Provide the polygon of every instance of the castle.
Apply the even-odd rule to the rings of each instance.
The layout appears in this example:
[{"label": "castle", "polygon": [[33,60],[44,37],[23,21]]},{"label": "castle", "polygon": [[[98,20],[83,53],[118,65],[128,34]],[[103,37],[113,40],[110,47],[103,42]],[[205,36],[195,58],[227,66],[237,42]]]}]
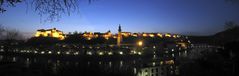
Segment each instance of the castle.
[{"label": "castle", "polygon": [[65,38],[64,33],[63,32],[58,30],[55,28],[51,29],[46,29],[48,30],[41,29],[37,30],[36,34],[35,32],[35,37],[51,37],[58,38],[60,40],[64,40]]}]

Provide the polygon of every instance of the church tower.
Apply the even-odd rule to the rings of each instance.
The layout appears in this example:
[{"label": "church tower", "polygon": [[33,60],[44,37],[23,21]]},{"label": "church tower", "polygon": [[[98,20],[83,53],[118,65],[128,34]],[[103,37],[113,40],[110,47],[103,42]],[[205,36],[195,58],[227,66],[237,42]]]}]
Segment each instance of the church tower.
[{"label": "church tower", "polygon": [[121,44],[122,38],[121,31],[122,33],[121,26],[119,23],[118,33],[117,40],[117,46],[120,46]]}]

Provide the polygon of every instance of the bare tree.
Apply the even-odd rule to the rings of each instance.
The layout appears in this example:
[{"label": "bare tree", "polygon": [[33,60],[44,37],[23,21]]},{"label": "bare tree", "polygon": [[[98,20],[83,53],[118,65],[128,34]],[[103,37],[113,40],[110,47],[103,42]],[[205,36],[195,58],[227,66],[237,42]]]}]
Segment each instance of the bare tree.
[{"label": "bare tree", "polygon": [[[36,12],[42,17],[46,17],[47,18],[43,20],[46,21],[58,21],[60,19],[61,15],[67,13],[69,16],[71,12],[73,12],[78,11],[79,5],[80,0],[0,0],[0,13],[2,13],[6,11],[4,8],[4,7],[11,6],[9,7],[14,7],[17,3],[26,2],[27,6],[29,4],[31,4],[31,6],[34,10]],[[89,2],[90,4],[92,0],[88,0]]]},{"label": "bare tree", "polygon": [[2,13],[6,11],[7,10],[3,8],[9,6],[13,7],[17,4],[15,3],[20,3],[22,1],[20,0],[0,0],[0,13]]},{"label": "bare tree", "polygon": [[17,30],[15,29],[8,29],[4,27],[1,25],[0,26],[0,39],[5,40],[22,40],[23,39],[23,35]]},{"label": "bare tree", "polygon": [[6,30],[6,39],[9,40],[17,40],[21,39],[21,37],[20,32],[15,29],[10,29],[12,30]]},{"label": "bare tree", "polygon": [[225,26],[224,24],[225,28],[226,29],[231,29],[238,26],[238,24],[232,21],[229,21],[225,22]]},{"label": "bare tree", "polygon": [[1,33],[5,31],[4,27],[1,25],[0,26],[0,36],[1,34]]},{"label": "bare tree", "polygon": [[0,27],[0,39],[3,39],[3,33],[5,30],[5,29],[1,24]]},{"label": "bare tree", "polygon": [[45,21],[58,21],[61,16],[62,13],[67,13],[69,16],[71,12],[73,12],[78,11],[79,3],[79,1],[77,0],[33,0],[32,2],[32,6],[37,13],[41,16],[44,16],[44,14],[47,18],[46,17]]}]

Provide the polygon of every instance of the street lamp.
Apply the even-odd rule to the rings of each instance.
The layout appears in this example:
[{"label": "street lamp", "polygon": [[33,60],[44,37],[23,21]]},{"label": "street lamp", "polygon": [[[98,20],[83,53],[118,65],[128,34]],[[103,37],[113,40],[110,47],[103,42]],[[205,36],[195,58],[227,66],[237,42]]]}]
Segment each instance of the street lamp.
[{"label": "street lamp", "polygon": [[142,46],[143,45],[143,41],[139,41],[138,44],[138,46]]}]

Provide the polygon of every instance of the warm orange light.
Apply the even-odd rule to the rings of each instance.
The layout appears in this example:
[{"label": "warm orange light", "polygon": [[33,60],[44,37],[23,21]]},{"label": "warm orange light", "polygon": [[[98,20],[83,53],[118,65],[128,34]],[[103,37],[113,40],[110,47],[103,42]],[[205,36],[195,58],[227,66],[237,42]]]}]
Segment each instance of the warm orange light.
[{"label": "warm orange light", "polygon": [[148,36],[153,37],[154,37],[154,34],[151,34]]},{"label": "warm orange light", "polygon": [[148,36],[146,35],[148,34],[143,34],[144,37]]},{"label": "warm orange light", "polygon": [[160,37],[163,37],[162,34],[158,33],[157,35]]},{"label": "warm orange light", "polygon": [[35,35],[35,37],[39,37],[41,33],[42,32],[37,31]]},{"label": "warm orange light", "polygon": [[186,46],[187,48],[186,43],[180,42],[182,43],[177,43],[181,45],[181,47],[186,48]]},{"label": "warm orange light", "polygon": [[90,36],[89,38],[88,36],[87,40],[91,40]]},{"label": "warm orange light", "polygon": [[177,35],[173,35],[174,38],[177,38]]},{"label": "warm orange light", "polygon": [[169,60],[164,62],[166,63],[164,64],[174,64],[174,60]]},{"label": "warm orange light", "polygon": [[56,33],[56,32],[52,34],[52,36],[58,38],[59,37],[59,33]]},{"label": "warm orange light", "polygon": [[116,39],[117,37],[118,36],[114,36],[112,37]]},{"label": "warm orange light", "polygon": [[167,33],[166,35],[165,33],[165,37],[171,37],[171,35]]},{"label": "warm orange light", "polygon": [[110,39],[108,38],[110,37],[105,37],[106,40]]},{"label": "warm orange light", "polygon": [[138,37],[136,36],[138,35],[134,34],[131,36]]},{"label": "warm orange light", "polygon": [[142,46],[143,44],[142,40],[141,42],[140,40],[138,43],[139,46]]}]

